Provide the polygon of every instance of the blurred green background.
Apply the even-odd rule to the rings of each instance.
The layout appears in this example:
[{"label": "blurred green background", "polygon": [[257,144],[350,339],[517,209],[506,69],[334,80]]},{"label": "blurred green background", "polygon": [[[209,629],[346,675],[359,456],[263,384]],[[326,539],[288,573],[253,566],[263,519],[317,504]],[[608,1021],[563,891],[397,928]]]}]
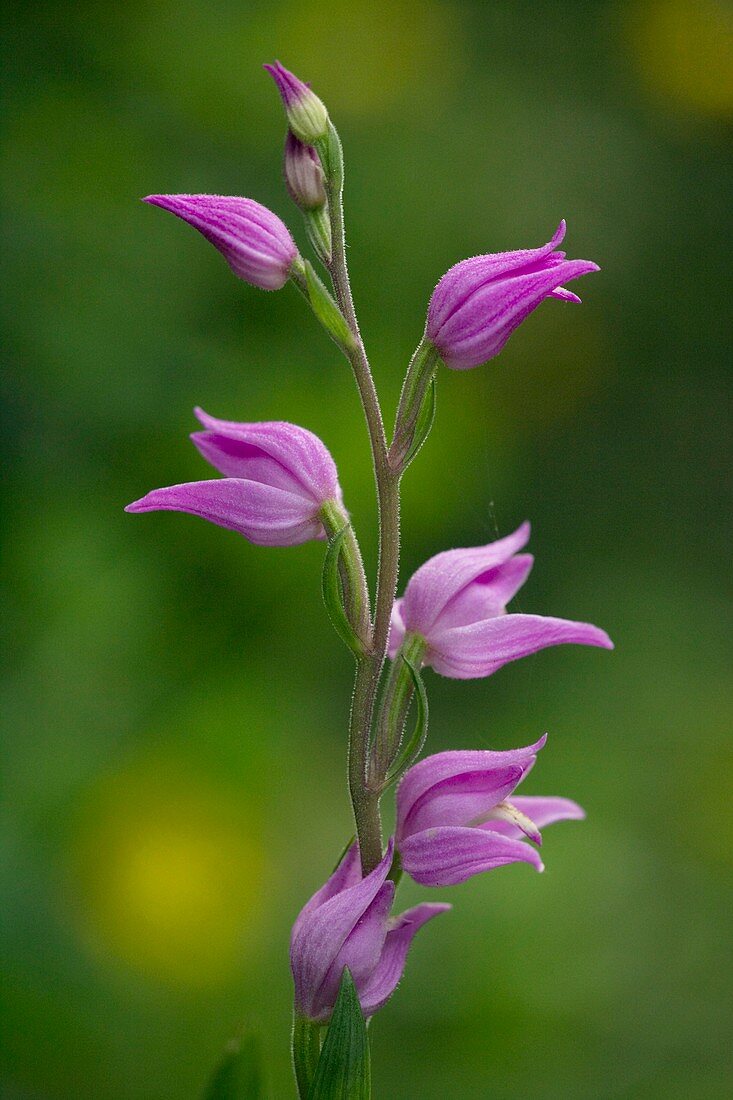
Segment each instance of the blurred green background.
[{"label": "blurred green background", "polygon": [[[12,1098],[186,1098],[198,1095],[223,1044],[240,1026],[263,1035],[271,1096],[290,1097],[288,1041],[291,990],[286,947],[291,919],[329,871],[351,828],[344,778],[344,742],[351,669],[319,602],[320,545],[268,551],[188,516],[125,516],[122,506],[150,488],[209,475],[188,439],[194,403],[225,419],[291,419],[317,432],[331,449],[370,564],[374,561],[374,506],[366,437],[349,371],[292,289],[265,295],[235,280],[220,257],[189,228],[137,200],[151,191],[247,194],[273,208],[306,240],[280,180],[284,116],[262,62],[277,57],[312,82],[329,106],[346,146],[350,263],[357,304],[389,420],[436,279],[464,255],[542,244],[566,216],[568,254],[598,260],[603,273],[582,283],[583,307],[546,302],[488,367],[440,376],[437,428],[404,482],[404,578],[432,552],[487,541],[531,517],[536,566],[518,608],[598,622],[616,639],[616,653],[569,648],[546,652],[467,685],[430,675],[432,747],[512,747],[551,733],[526,792],[567,794],[587,806],[589,821],[547,833],[544,877],[520,864],[434,894],[456,908],[417,938],[402,987],[371,1028],[377,1098],[711,1098],[729,1095],[730,819],[729,593],[730,547],[725,391],[730,294],[730,125],[733,112],[732,8],[714,0],[447,2],[440,0],[55,2],[11,3],[5,72],[6,473],[5,701],[3,1095]],[[427,894],[407,884],[404,904]]]}]

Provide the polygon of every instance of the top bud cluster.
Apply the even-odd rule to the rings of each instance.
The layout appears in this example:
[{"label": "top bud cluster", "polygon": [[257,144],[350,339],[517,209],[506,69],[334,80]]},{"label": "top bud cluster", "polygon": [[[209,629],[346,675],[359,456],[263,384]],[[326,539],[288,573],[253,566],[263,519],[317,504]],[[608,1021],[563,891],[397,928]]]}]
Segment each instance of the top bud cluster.
[{"label": "top bud cluster", "polygon": [[[439,281],[429,303],[422,348],[433,351],[451,369],[473,368],[496,356],[521,322],[547,297],[575,303],[581,300],[563,284],[599,269],[591,260],[569,260],[560,248],[567,227],[562,220],[550,241],[539,248],[481,255],[456,263]],[[223,254],[236,276],[264,290],[281,289],[289,279],[302,283],[303,262],[290,231],[276,215],[250,198],[198,194],[194,195],[151,195],[144,201],[163,207],[198,229]],[[325,106],[307,84],[276,62],[265,67],[275,81],[283,101],[289,126],[284,155],[284,174],[289,195],[307,216],[306,225],[320,259],[330,261],[330,244],[321,237],[314,240],[314,214],[325,209],[328,201],[322,160],[328,165],[329,116]]]}]

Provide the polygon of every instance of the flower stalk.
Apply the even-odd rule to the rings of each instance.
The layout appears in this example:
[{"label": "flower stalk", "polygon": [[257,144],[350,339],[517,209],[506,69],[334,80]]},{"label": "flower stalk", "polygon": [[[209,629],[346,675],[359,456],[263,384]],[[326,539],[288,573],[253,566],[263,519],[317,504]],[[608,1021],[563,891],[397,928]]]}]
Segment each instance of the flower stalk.
[{"label": "flower stalk", "polygon": [[358,324],[347,267],[343,199],[344,172],[342,146],[335,127],[330,122],[328,136],[315,144],[323,165],[331,229],[332,255],[328,268],[338,305],[354,337],[354,346],[347,352],[359,393],[369,433],[378,503],[379,534],[378,565],[371,651],[357,663],[350,718],[349,743],[349,787],[359,843],[363,875],[371,872],[382,858],[382,835],[378,793],[368,785],[368,761],[375,702],[388,645],[391,612],[396,590],[399,565],[399,533],[400,513],[399,474],[391,465],[380,404]]}]

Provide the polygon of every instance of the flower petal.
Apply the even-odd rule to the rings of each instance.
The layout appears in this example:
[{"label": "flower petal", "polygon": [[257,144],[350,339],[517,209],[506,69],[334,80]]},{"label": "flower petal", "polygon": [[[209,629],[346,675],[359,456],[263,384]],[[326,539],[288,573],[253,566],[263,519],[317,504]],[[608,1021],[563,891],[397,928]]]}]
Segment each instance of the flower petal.
[{"label": "flower petal", "polygon": [[409,810],[400,820],[399,836],[403,838],[430,828],[445,825],[457,825],[468,826],[476,819],[492,810],[496,805],[510,795],[523,778],[523,769],[518,766],[467,771],[449,776],[434,784],[413,802]]},{"label": "flower petal", "polygon": [[403,973],[407,954],[414,936],[421,927],[436,916],[451,909],[452,905],[443,903],[423,903],[404,912],[392,922],[385,941],[380,961],[371,976],[359,991],[362,1010],[365,1016],[371,1016],[384,1005],[394,991]]},{"label": "flower petal", "polygon": [[389,659],[394,659],[403,642],[405,634],[405,627],[402,615],[402,599],[396,599],[393,605],[391,617],[388,650]]},{"label": "flower petal", "polygon": [[511,863],[520,861],[531,863],[539,872],[544,868],[538,852],[528,843],[505,837],[495,832],[478,828],[448,826],[426,830],[413,835],[402,841],[399,848],[403,868],[416,882],[428,886],[445,886],[460,883],[475,875]]},{"label": "flower petal", "polygon": [[492,358],[499,353],[511,334],[542,301],[565,282],[599,270],[594,262],[582,260],[567,260],[542,270],[519,274],[491,282],[477,290],[441,329],[439,338],[434,341],[446,364],[453,369],[468,369]]},{"label": "flower petal", "polygon": [[404,837],[411,828],[411,821],[433,791],[446,781],[459,780],[463,776],[475,777],[477,773],[484,773],[488,776],[487,785],[494,782],[499,772],[504,774],[504,782],[511,782],[514,777],[505,773],[517,773],[513,787],[526,775],[546,741],[546,734],[532,745],[514,750],[503,751],[481,750],[460,750],[438,753],[421,760],[406,772],[397,789],[397,837]]},{"label": "flower petal", "polygon": [[506,605],[524,583],[533,565],[533,556],[528,554],[517,554],[501,565],[482,573],[462,589],[445,605],[432,629],[433,633],[504,614]]},{"label": "flower petal", "polygon": [[361,879],[360,858],[358,845],[355,841],[349,847],[335,870],[326,882],[309,900],[300,912],[293,925],[291,936],[295,936],[300,926],[308,915],[327,901],[350,886],[356,885]]},{"label": "flower petal", "polygon": [[384,884],[392,862],[394,845],[392,839],[382,860],[370,874],[353,885],[348,886],[298,917],[291,936],[290,959],[295,985],[296,1004],[308,1016],[321,1011],[318,996],[324,980],[347,938],[368,909]]},{"label": "flower petal", "polygon": [[401,613],[406,629],[429,637],[431,629],[448,602],[459,594],[462,589],[481,575],[505,563],[519,550],[523,548],[530,536],[530,525],[526,521],[512,534],[481,547],[456,549],[440,553],[429,559],[415,572],[407,585],[401,607]]},{"label": "flower petal", "polygon": [[192,433],[191,438],[204,459],[225,476],[258,482],[278,488],[297,496],[301,496],[314,504],[312,495],[305,490],[303,484],[275,459],[271,457],[258,446],[210,431]]},{"label": "flower petal", "polygon": [[389,914],[394,898],[395,884],[388,880],[382,886],[371,904],[347,937],[327,973],[320,988],[312,999],[310,1014],[312,1018],[327,1019],[330,1015],[337,996],[344,966],[348,966],[358,992],[368,982],[380,959],[387,935]]},{"label": "flower petal", "polygon": [[[584,810],[575,802],[566,798],[546,796],[513,796],[510,801],[514,807],[527,817],[540,829],[557,822],[565,820],[583,820],[586,815]],[[503,836],[518,839],[522,837],[522,831],[518,826],[504,820],[491,820],[478,827],[495,832]]]},{"label": "flower petal", "polygon": [[235,275],[254,285],[266,290],[279,289],[287,282],[291,265],[298,253],[293,239],[284,223],[269,210],[253,200],[239,197],[200,194],[148,195],[143,201],[167,210],[193,226],[222,253]]},{"label": "flower petal", "polygon": [[217,480],[188,483],[153,490],[141,499],[127,506],[126,511],[134,513],[161,510],[179,511],[198,516],[225,528],[237,531],[254,544],[266,546],[286,546],[326,537],[313,504],[301,497],[261,483],[230,478]]},{"label": "flower petal", "polygon": [[480,255],[461,261],[448,270],[438,283],[431,298],[428,311],[427,334],[429,339],[435,342],[440,339],[441,329],[477,289],[495,279],[507,276],[528,267],[532,268],[547,260],[564,238],[567,224],[562,220],[550,241],[539,248]]},{"label": "flower petal", "polygon": [[591,624],[535,615],[511,614],[448,630],[437,636],[431,637],[424,663],[430,665],[440,674],[451,678],[470,679],[488,676],[507,663],[551,646],[572,643],[612,649],[613,645],[606,632]]},{"label": "flower petal", "polygon": [[[342,499],[336,466],[327,448],[315,434],[304,428],[285,422],[266,422],[244,423],[217,419],[198,407],[193,412],[207,431],[203,433],[195,433],[192,438],[207,459],[226,476],[250,476],[237,473],[230,462],[236,462],[237,448],[241,447],[242,458],[248,458],[247,446],[256,448],[279,464],[290,477],[301,484],[303,491],[319,505],[330,499]],[[215,437],[222,461],[220,465],[213,450],[206,454],[201,441],[210,441]],[[225,451],[226,441],[230,441],[226,456],[220,452]]]},{"label": "flower petal", "polygon": [[554,289],[549,296],[559,300],[577,304],[582,304],[581,298],[575,293],[561,286]]}]

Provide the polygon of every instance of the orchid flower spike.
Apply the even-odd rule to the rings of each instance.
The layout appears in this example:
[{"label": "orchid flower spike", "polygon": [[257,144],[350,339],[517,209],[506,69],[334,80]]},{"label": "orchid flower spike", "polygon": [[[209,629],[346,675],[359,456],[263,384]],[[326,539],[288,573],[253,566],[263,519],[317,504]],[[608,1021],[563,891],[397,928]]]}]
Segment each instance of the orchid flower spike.
[{"label": "orchid flower spike", "polygon": [[498,354],[512,333],[545,298],[551,297],[570,302],[581,302],[576,295],[564,287],[564,283],[600,269],[594,262],[583,260],[567,260],[565,252],[555,250],[565,237],[566,225],[562,220],[553,238],[541,248],[477,256],[457,263],[439,281],[429,303],[425,336],[435,346],[446,365],[452,369],[467,369],[480,365]]},{"label": "orchid flower spike", "polygon": [[280,93],[290,129],[301,142],[312,146],[327,135],[329,123],[329,117],[326,107],[310,87],[282,65],[278,60],[271,64],[265,64],[264,68],[273,78]]},{"label": "orchid flower spike", "polygon": [[370,1017],[390,998],[402,976],[409,947],[416,932],[432,918],[451,908],[448,904],[423,903],[393,918],[389,916],[395,892],[395,883],[387,879],[393,856],[393,843],[391,839],[387,851],[378,866],[362,879],[358,846],[352,845],[338,867],[325,884],[307,903],[296,920],[292,930],[290,956],[295,986],[296,1011],[312,1021],[325,1022],[332,1012],[344,966],[348,966],[355,984],[364,1016]]},{"label": "orchid flower spike", "polygon": [[407,771],[398,788],[396,842],[403,868],[416,882],[429,886],[445,886],[460,883],[476,874],[518,861],[530,863],[540,872],[544,869],[538,853],[526,840],[541,844],[540,828],[558,821],[585,818],[585,812],[574,802],[564,798],[523,796],[508,798],[530,770],[546,740],[545,735],[533,745],[512,751],[448,751],[424,759]]},{"label": "orchid flower spike", "polygon": [[288,229],[278,217],[265,207],[251,199],[213,195],[179,195],[148,195],[143,201],[166,209],[194,227],[221,252],[235,275],[247,282],[262,289],[273,290],[282,288],[288,280],[293,266],[299,259],[298,249]]},{"label": "orchid flower spike", "polygon": [[335,464],[324,444],[309,430],[284,422],[241,423],[219,420],[196,408],[195,413],[205,430],[193,433],[191,438],[204,458],[225,476],[221,479],[182,484],[154,490],[124,509],[132,513],[165,510],[187,512],[239,533],[255,544],[267,546],[288,546],[326,537],[321,514],[327,504],[342,512],[342,496]]},{"label": "orchid flower spike", "polygon": [[543,616],[523,614],[506,614],[505,607],[525,581],[533,563],[532,555],[516,553],[528,542],[531,527],[526,522],[511,535],[482,547],[450,550],[436,555],[419,568],[409,581],[403,598],[396,601],[392,613],[389,654],[394,658],[401,647],[409,642],[412,655],[422,650],[422,663],[444,676],[460,680],[487,677],[507,663],[554,645],[572,643],[612,649],[614,645],[604,631],[590,624]]}]

